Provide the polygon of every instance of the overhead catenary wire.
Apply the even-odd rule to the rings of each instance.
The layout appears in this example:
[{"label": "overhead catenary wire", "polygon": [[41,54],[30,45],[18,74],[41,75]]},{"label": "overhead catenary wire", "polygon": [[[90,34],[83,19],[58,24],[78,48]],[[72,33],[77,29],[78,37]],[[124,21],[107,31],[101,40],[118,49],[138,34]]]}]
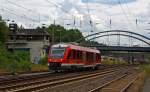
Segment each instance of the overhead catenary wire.
[{"label": "overhead catenary wire", "polygon": [[[55,5],[55,7],[60,8],[65,13],[71,16],[74,18],[73,20],[75,20],[75,18],[76,16],[70,13],[69,11],[66,10],[62,7],[62,4],[57,4],[53,2],[48,0],[44,0],[50,4],[52,4]],[[84,21],[87,22],[87,24],[91,26],[91,24],[92,22]],[[83,23],[81,23],[82,21],[80,20],[80,27],[81,27],[81,24],[83,24]],[[101,24],[104,25],[105,27],[108,27],[107,25]],[[73,24],[77,22],[73,21]],[[80,18],[81,19],[81,18]]]},{"label": "overhead catenary wire", "polygon": [[[130,11],[132,10],[130,10],[126,0],[124,0],[125,6],[127,7],[127,11],[130,16],[135,17],[135,14]],[[134,20],[136,24],[137,27],[137,21],[138,21],[136,17],[135,20]]]},{"label": "overhead catenary wire", "polygon": [[8,0],[6,0],[7,2],[11,4],[21,8],[29,12],[33,13],[40,14],[39,12],[35,12],[31,9],[25,7],[21,5],[20,5]]},{"label": "overhead catenary wire", "polygon": [[118,3],[122,11],[125,16],[125,17],[130,25],[131,29],[133,28],[133,29],[135,28],[131,25],[133,25],[129,18],[128,19],[128,14],[127,16],[126,12],[123,7],[120,0],[118,0]]},{"label": "overhead catenary wire", "polygon": [[[36,12],[31,9],[25,7],[19,4],[17,4],[9,0],[6,0],[7,2],[13,5],[23,9],[26,10],[26,11],[31,13],[35,15],[35,13],[38,14],[39,18],[38,16],[39,21],[38,22],[42,21],[41,20],[41,14],[40,13],[36,11]],[[45,16],[45,18],[46,18],[46,17]]]},{"label": "overhead catenary wire", "polygon": [[20,15],[13,12],[11,12],[13,11],[7,8],[2,8],[4,9],[0,9],[1,10],[13,15],[17,16],[18,17],[19,16],[21,18],[25,18],[34,22],[37,22],[37,20],[32,19],[28,17],[25,15]]},{"label": "overhead catenary wire", "polygon": [[92,31],[93,23],[93,22],[91,18],[90,11],[88,3],[88,0],[87,1],[86,5],[87,7],[87,15],[89,18],[89,23],[91,27],[91,32],[94,32]]},{"label": "overhead catenary wire", "polygon": [[66,10],[59,5],[51,1],[47,0],[45,0],[47,3],[52,4],[56,7],[59,8],[65,13],[72,16],[72,17],[76,17],[72,14],[70,14],[70,12]]},{"label": "overhead catenary wire", "polygon": [[[127,8],[127,10],[130,15],[131,16],[135,17],[135,14],[131,12],[131,11],[128,5],[126,0],[124,0],[124,2]],[[134,19],[136,26],[137,30],[141,29],[140,30],[142,29],[143,30],[138,24],[138,19],[136,17],[135,20]]]},{"label": "overhead catenary wire", "polygon": [[[68,11],[63,8],[61,4],[57,4],[51,1],[47,0],[45,0],[47,3],[52,4],[57,8],[61,9],[63,12],[67,14],[73,18],[73,25],[75,26],[76,24],[76,20],[75,22],[76,16],[72,14]],[[81,26],[81,25],[80,24],[80,26]],[[75,27],[75,28],[76,28],[77,27]]]}]

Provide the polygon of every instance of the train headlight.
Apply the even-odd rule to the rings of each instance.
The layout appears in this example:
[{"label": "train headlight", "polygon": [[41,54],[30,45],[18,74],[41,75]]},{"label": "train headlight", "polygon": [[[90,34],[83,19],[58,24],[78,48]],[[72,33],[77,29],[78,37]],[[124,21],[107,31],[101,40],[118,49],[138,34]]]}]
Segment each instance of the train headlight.
[{"label": "train headlight", "polygon": [[60,59],[61,63],[63,60],[64,59]]},{"label": "train headlight", "polygon": [[53,59],[48,59],[49,62],[53,61],[51,60]]}]

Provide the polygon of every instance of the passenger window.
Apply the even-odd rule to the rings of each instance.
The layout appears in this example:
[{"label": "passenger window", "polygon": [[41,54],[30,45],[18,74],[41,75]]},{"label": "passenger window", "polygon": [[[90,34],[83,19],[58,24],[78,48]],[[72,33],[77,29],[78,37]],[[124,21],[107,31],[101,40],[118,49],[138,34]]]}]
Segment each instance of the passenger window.
[{"label": "passenger window", "polygon": [[72,57],[73,55],[73,59],[76,59],[76,51],[75,50],[71,50],[73,51],[72,55],[73,53]]},{"label": "passenger window", "polygon": [[71,59],[71,51],[69,51],[67,58],[67,59]]}]

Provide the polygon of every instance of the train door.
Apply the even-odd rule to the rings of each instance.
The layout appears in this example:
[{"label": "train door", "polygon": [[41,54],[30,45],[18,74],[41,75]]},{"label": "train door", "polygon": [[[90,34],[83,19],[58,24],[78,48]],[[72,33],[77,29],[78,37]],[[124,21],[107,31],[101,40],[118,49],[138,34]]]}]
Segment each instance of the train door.
[{"label": "train door", "polygon": [[83,52],[81,51],[79,51],[79,62],[82,63],[83,63]]},{"label": "train door", "polygon": [[71,63],[70,62],[72,58],[72,52],[71,48],[68,52],[67,59],[67,63]]},{"label": "train door", "polygon": [[101,63],[101,56],[98,52],[96,55],[96,63]]},{"label": "train door", "polygon": [[83,50],[83,58],[82,56],[83,60],[83,63],[86,64],[87,59],[86,54],[85,50],[84,52]]},{"label": "train door", "polygon": [[93,53],[93,62],[95,65],[96,61],[96,53]]}]

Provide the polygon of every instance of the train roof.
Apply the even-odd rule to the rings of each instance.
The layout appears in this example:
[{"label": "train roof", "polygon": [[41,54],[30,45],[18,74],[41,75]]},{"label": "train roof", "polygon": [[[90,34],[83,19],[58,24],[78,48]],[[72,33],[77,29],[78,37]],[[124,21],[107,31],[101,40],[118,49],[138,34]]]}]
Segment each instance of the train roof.
[{"label": "train roof", "polygon": [[65,47],[63,48],[70,47],[72,49],[85,51],[90,52],[100,53],[100,51],[99,50],[90,48],[77,45],[70,44],[64,43],[59,43],[61,44],[56,44],[52,46],[52,48],[59,47]]}]

